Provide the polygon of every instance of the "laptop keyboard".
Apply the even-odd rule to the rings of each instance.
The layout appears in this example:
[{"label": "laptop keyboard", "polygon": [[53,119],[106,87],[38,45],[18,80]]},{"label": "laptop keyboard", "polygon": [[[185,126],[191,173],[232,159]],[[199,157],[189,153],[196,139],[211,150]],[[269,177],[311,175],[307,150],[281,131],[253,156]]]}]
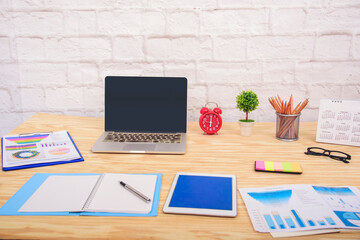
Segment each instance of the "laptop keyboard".
[{"label": "laptop keyboard", "polygon": [[179,133],[171,134],[155,133],[123,133],[109,132],[103,141],[106,142],[140,142],[161,143],[181,143],[181,134]]}]

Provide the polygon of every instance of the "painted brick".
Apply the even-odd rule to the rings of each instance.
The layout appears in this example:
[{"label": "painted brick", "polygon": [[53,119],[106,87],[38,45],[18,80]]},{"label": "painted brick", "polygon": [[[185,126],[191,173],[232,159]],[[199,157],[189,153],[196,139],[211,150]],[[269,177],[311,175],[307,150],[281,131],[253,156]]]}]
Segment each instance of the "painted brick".
[{"label": "painted brick", "polygon": [[253,5],[252,0],[219,0],[219,6],[222,8],[240,8],[249,7],[253,7]]},{"label": "painted brick", "polygon": [[253,0],[254,5],[258,7],[291,7],[306,6],[307,2],[306,0],[298,0],[294,1],[282,0]]},{"label": "painted brick", "polygon": [[86,110],[93,109],[97,110],[104,109],[104,90],[103,86],[101,87],[93,87],[84,89],[83,96],[84,107]]},{"label": "painted brick", "polygon": [[167,61],[164,65],[164,68],[165,76],[185,77],[186,77],[188,81],[188,86],[191,87],[196,81],[196,65],[193,63],[167,63]]},{"label": "painted brick", "polygon": [[166,22],[165,18],[164,13],[160,12],[145,12],[144,14],[143,12],[142,28],[141,32],[146,34],[163,35],[165,32],[165,28]]},{"label": "painted brick", "polygon": [[45,102],[48,110],[68,110],[75,109],[77,108],[82,109],[85,103],[84,104],[83,97],[83,89],[81,88],[59,88],[53,89],[49,88],[45,90]]},{"label": "painted brick", "polygon": [[312,57],[314,47],[315,37],[311,36],[302,36],[298,37],[286,36],[258,36],[249,39],[248,42],[249,45],[248,52],[249,59],[311,59]]},{"label": "painted brick", "polygon": [[263,64],[263,78],[264,82],[271,83],[276,83],[280,84],[287,83],[294,83],[295,77],[295,64],[294,62],[284,61],[276,61],[270,60],[272,61],[265,61]]},{"label": "painted brick", "polygon": [[143,62],[145,63],[109,63],[101,64],[100,69],[100,75],[101,79],[105,79],[106,76],[127,76],[125,75],[132,76],[163,76],[163,68],[162,64],[156,63],[149,63]]},{"label": "painted brick", "polygon": [[360,92],[360,85],[358,84],[352,84],[350,85],[343,85],[342,88],[342,92],[341,96],[346,96],[346,99],[359,100]]},{"label": "painted brick", "polygon": [[0,59],[10,59],[11,55],[10,50],[10,43],[9,38],[5,37],[0,37]]},{"label": "painted brick", "polygon": [[144,59],[144,51],[143,53],[144,45],[144,41],[142,37],[116,37],[114,41],[114,51],[113,56],[114,54],[114,59],[119,59],[123,60],[126,59],[135,60],[139,60]]},{"label": "painted brick", "polygon": [[40,8],[44,6],[42,0],[12,0],[11,2],[13,10],[14,9],[18,9],[18,8],[22,9],[26,8],[27,9],[35,8]]},{"label": "painted brick", "polygon": [[274,32],[274,33],[278,33],[282,34],[287,33],[293,33],[298,34],[307,30],[305,29],[306,19],[306,13],[304,9],[300,8],[296,8],[294,9],[278,9],[273,12],[272,17],[272,28]]},{"label": "painted brick", "polygon": [[31,12],[30,14],[26,13],[19,12],[13,14],[13,18],[15,30],[16,34],[36,35],[40,36],[58,34],[63,32],[63,17],[61,13],[57,12]]},{"label": "painted brick", "polygon": [[211,84],[220,82],[225,85],[230,83],[235,85],[236,83],[241,84],[244,82],[261,82],[261,64],[257,63],[247,63],[249,62],[241,63],[234,63],[212,62],[203,62],[199,64],[198,77],[198,81],[203,83],[207,83]]},{"label": "painted brick", "polygon": [[97,30],[96,15],[95,11],[69,11],[65,13],[64,21],[65,25],[65,33],[72,34],[77,34],[79,33],[84,34],[88,34],[97,33]]},{"label": "painted brick", "polygon": [[49,38],[44,40],[45,52],[46,57],[47,59],[58,60],[79,60],[80,58],[80,52],[77,39],[73,38]]},{"label": "painted brick", "polygon": [[45,102],[45,94],[43,89],[41,88],[35,87],[37,88],[24,88],[20,89],[21,99],[22,107],[25,109],[32,111],[41,111],[42,109],[46,109]]},{"label": "painted brick", "polygon": [[319,106],[320,100],[326,98],[332,98],[339,99],[341,98],[342,90],[342,86],[333,84],[331,88],[326,87],[326,84],[315,84],[310,86],[308,90],[309,104],[308,103],[309,108],[318,108]]},{"label": "painted brick", "polygon": [[0,111],[6,111],[11,109],[12,108],[11,99],[12,99],[9,91],[4,89],[0,89]]},{"label": "painted brick", "polygon": [[54,0],[46,0],[44,1],[46,7],[55,8],[76,9],[103,9],[112,8],[114,4],[114,0],[75,0],[77,1],[71,0],[65,0],[58,2],[60,1]]},{"label": "painted brick", "polygon": [[127,1],[129,0],[118,0],[114,3],[116,8],[124,9],[125,8],[142,8],[147,6],[147,0]]},{"label": "painted brick", "polygon": [[246,38],[241,37],[239,38],[219,37],[214,39],[214,56],[215,60],[245,60],[246,58],[247,41]]},{"label": "painted brick", "polygon": [[97,64],[89,63],[69,63],[67,69],[67,71],[68,81],[77,85],[83,86],[87,86],[91,84],[101,83],[100,82]]},{"label": "painted brick", "polygon": [[209,86],[209,101],[214,102],[216,102],[220,107],[221,108],[232,108],[236,107],[236,97],[239,91],[238,91],[237,87],[232,86],[220,85],[215,84]]},{"label": "painted brick", "polygon": [[106,38],[96,37],[97,38],[91,37],[93,38],[80,37],[82,38],[65,38],[59,39],[55,38],[47,39],[45,42],[45,49],[47,57],[56,60],[93,60],[93,61],[105,59],[111,59],[112,55],[111,44],[110,40]]},{"label": "painted brick", "polygon": [[323,85],[329,88],[334,87],[334,84],[342,85],[355,84],[359,84],[360,74],[360,62],[306,62],[302,63],[298,63],[296,66],[295,77],[296,81],[300,81],[303,83],[326,83],[329,85]]},{"label": "painted brick", "polygon": [[176,38],[172,39],[164,38],[152,38],[148,39],[147,44],[147,52],[149,57],[155,59],[167,60],[172,59],[202,59],[211,57],[211,39],[208,37],[201,37],[197,38],[191,37],[184,37],[182,38]]},{"label": "painted brick", "polygon": [[332,0],[330,3],[331,6],[338,7],[350,7],[348,6],[355,7],[360,7],[360,2],[357,0]]},{"label": "painted brick", "polygon": [[318,31],[320,26],[322,31],[331,30],[341,30],[339,31],[350,30],[358,27],[358,23],[360,22],[360,8],[331,8],[327,9],[317,8],[312,8],[308,10],[307,19],[307,28],[313,30]]},{"label": "painted brick", "polygon": [[333,59],[342,59],[344,60],[349,59],[350,55],[351,36],[345,35],[323,35],[318,38],[316,43],[315,52],[315,58],[318,59],[330,60]]},{"label": "painted brick", "polygon": [[1,0],[0,3],[0,8],[6,8],[10,7],[10,4],[8,0]]},{"label": "painted brick", "polygon": [[20,63],[19,66],[19,75],[21,83],[21,86],[33,86],[34,84],[39,85],[47,86],[60,85],[65,85],[67,81],[66,74],[66,64],[40,63]]},{"label": "painted brick", "polygon": [[23,60],[39,60],[44,59],[45,56],[44,51],[44,44],[42,39],[40,38],[18,38],[16,39],[17,53],[18,59]]},{"label": "painted brick", "polygon": [[193,12],[173,12],[168,15],[168,33],[171,34],[197,34],[199,31],[199,18],[197,13]]},{"label": "painted brick", "polygon": [[234,121],[245,116],[235,108],[235,101],[232,96],[243,90],[252,90],[258,93],[260,104],[257,110],[251,113],[251,117],[257,121],[275,121],[274,111],[266,98],[277,94],[287,99],[291,93],[300,101],[310,96],[310,103],[301,116],[301,121],[317,121],[319,98],[332,97],[358,99],[360,90],[360,37],[359,33],[360,5],[358,0],[184,0],[167,1],[163,0],[116,1],[112,0],[66,0],[62,1],[46,0],[0,0],[0,100],[5,101],[0,110],[0,132],[7,132],[35,112],[42,112],[103,117],[104,113],[103,106],[104,77],[108,75],[165,76],[185,76],[188,80],[188,120],[198,121],[200,108],[209,100],[221,101],[224,121]]},{"label": "painted brick", "polygon": [[100,33],[111,34],[141,34],[143,21],[142,20],[142,15],[140,11],[103,11],[98,13],[98,30]]},{"label": "painted brick", "polygon": [[0,11],[0,34],[4,36],[12,34],[15,32],[14,22],[12,18],[12,13],[11,13],[8,11]]},{"label": "painted brick", "polygon": [[219,10],[203,12],[200,13],[200,33],[211,34],[226,34],[249,33],[263,33],[267,31],[268,24],[267,19],[268,14],[266,9],[248,9],[244,10]]},{"label": "painted brick", "polygon": [[24,114],[17,112],[7,113],[3,113],[4,112],[0,113],[5,116],[5,114],[6,114],[6,117],[1,117],[0,120],[0,136],[8,135],[8,133],[14,129],[19,125],[25,120],[22,115]]},{"label": "painted brick", "polygon": [[151,7],[160,8],[177,9],[192,8],[190,9],[197,8],[214,8],[218,5],[217,4],[216,0],[175,0],[171,1],[163,0],[152,0],[150,1]]},{"label": "painted brick", "polygon": [[360,35],[356,35],[354,38],[353,47],[353,57],[358,60],[360,60]]},{"label": "painted brick", "polygon": [[18,63],[0,63],[0,81],[1,85],[0,86],[13,87],[18,87],[20,82],[19,73],[19,68]]},{"label": "painted brick", "polygon": [[205,106],[207,97],[207,88],[206,86],[192,85],[193,86],[188,86],[188,110],[193,109],[197,111],[198,111],[198,116],[200,116],[200,109]]}]

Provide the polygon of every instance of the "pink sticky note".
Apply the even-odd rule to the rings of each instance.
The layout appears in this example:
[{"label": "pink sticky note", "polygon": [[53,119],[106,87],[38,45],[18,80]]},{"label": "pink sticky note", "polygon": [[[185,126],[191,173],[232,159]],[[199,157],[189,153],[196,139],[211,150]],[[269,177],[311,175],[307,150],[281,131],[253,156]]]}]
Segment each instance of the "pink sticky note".
[{"label": "pink sticky note", "polygon": [[281,162],[274,162],[274,170],[277,171],[281,171],[282,173],[283,169],[282,164]]},{"label": "pink sticky note", "polygon": [[256,161],[256,168],[255,166],[256,170],[260,170],[264,171],[265,169],[265,165],[264,161]]}]

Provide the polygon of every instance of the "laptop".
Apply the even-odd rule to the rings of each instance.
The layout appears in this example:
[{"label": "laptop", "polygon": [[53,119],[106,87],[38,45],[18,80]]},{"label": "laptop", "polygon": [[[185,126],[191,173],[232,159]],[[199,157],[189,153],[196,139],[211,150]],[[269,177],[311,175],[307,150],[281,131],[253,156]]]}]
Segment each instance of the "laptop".
[{"label": "laptop", "polygon": [[107,76],[105,79],[105,131],[90,150],[96,153],[139,153],[174,154],[185,154],[186,150],[187,108],[187,79],[183,77],[137,77],[115,76]]}]

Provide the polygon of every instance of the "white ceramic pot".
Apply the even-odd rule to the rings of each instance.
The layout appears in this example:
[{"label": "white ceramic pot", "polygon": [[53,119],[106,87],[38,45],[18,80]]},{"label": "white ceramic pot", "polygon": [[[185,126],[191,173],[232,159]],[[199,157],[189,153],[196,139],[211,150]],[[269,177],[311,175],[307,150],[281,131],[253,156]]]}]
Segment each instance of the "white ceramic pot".
[{"label": "white ceramic pot", "polygon": [[254,125],[254,122],[246,122],[238,121],[240,126],[240,132],[242,136],[251,136],[252,132],[252,129]]}]

